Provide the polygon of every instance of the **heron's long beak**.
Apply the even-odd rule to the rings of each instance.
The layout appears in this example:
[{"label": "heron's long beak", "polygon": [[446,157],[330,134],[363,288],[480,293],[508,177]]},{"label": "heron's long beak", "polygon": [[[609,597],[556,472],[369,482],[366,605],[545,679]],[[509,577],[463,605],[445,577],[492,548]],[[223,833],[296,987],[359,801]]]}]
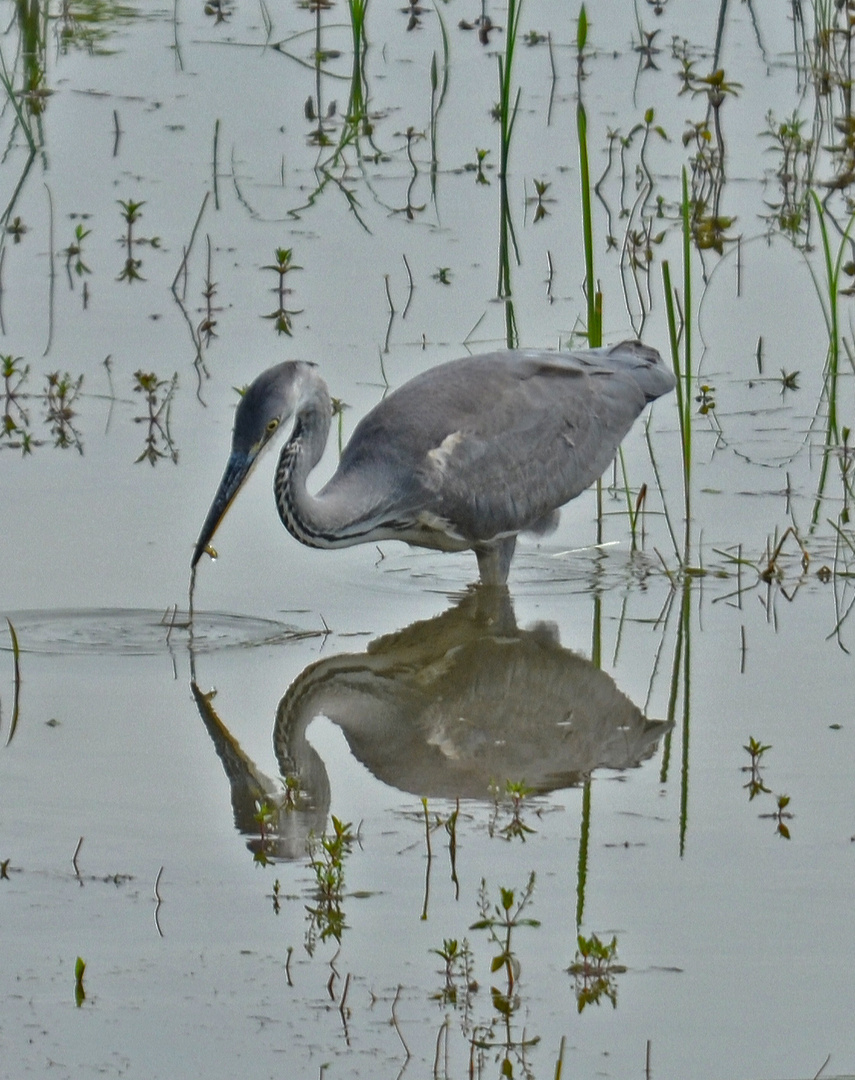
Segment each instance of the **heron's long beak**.
[{"label": "heron's long beak", "polygon": [[207,547],[235,497],[251,471],[257,457],[257,453],[250,454],[243,452],[233,451],[230,455],[222,478],[196,544],[191,562],[191,569],[195,567]]}]

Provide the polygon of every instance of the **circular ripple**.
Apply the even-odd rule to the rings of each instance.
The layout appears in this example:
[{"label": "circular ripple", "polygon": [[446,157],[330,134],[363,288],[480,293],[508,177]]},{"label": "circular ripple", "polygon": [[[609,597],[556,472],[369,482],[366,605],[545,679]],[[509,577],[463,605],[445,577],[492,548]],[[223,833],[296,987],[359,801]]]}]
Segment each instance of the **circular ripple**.
[{"label": "circular ripple", "polygon": [[[20,652],[47,655],[155,655],[173,647],[192,646],[195,652],[204,653],[282,643],[317,635],[279,621],[217,612],[195,612],[191,636],[186,613],[137,609],[79,609],[72,610],[23,611],[7,615],[17,634]],[[0,623],[0,651],[11,651],[11,642]]]}]

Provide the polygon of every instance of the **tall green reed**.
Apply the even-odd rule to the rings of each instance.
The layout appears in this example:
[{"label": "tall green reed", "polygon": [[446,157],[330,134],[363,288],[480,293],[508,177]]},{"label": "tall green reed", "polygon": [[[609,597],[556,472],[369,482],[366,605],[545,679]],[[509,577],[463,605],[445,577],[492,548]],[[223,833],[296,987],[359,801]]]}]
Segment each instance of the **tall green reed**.
[{"label": "tall green reed", "polygon": [[815,207],[822,245],[825,280],[821,285],[809,261],[808,264],[821,305],[828,335],[828,347],[825,365],[823,393],[827,407],[823,457],[811,521],[811,529],[818,523],[822,499],[827,479],[829,463],[834,448],[841,444],[838,416],[838,382],[841,341],[838,300],[840,274],[846,252],[850,249],[849,239],[855,220],[855,214],[851,215],[841,238],[836,256],[832,251],[827,222],[827,215],[815,190],[811,187],[809,194]]},{"label": "tall green reed", "polygon": [[[692,383],[692,315],[691,261],[691,223],[687,173],[684,166],[682,173],[682,186],[681,209],[683,252],[683,307],[679,329],[676,309],[679,302],[677,291],[672,287],[669,262],[663,261],[662,269],[671,356],[677,382],[676,389],[681,446],[684,512],[683,563],[687,564],[691,543],[691,478],[692,456],[691,421]],[[677,551],[678,559],[682,555]]]},{"label": "tall green reed", "polygon": [[512,296],[511,273],[511,249],[518,265],[519,256],[510,208],[507,185],[510,146],[521,93],[518,86],[512,102],[512,70],[517,38],[522,0],[509,0],[504,55],[498,56],[499,92],[498,116],[500,128],[500,163],[499,172],[500,194],[500,238],[498,284],[498,296],[504,302],[507,346],[512,349],[518,345],[518,333]]}]

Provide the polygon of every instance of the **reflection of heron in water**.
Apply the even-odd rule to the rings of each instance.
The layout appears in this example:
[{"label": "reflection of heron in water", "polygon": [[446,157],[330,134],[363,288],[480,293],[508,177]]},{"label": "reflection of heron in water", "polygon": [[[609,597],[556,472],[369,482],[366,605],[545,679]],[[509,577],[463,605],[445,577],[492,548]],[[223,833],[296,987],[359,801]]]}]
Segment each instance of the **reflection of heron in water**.
[{"label": "reflection of heron in water", "polygon": [[236,410],[231,456],[191,558],[194,568],[261,452],[293,418],[290,435],[280,455],[273,491],[281,520],[295,538],[311,547],[332,548],[390,539],[444,551],[475,550],[482,582],[505,583],[519,532],[544,534],[556,526],[559,508],[588,488],[605,470],[644,405],[674,388],[674,379],[656,352],[638,342],[625,342],[612,348],[560,353],[524,350],[464,358],[426,371],[383,399],[357,426],[333,477],[315,497],[307,493],[306,480],[324,452],[332,416],[329,391],[313,365],[298,361],[282,363],[262,373],[248,388]]},{"label": "reflection of heron in water", "polygon": [[[670,724],[646,719],[638,708],[618,690],[611,677],[580,656],[562,647],[548,627],[518,630],[507,590],[475,588],[444,614],[373,641],[364,653],[333,656],[313,663],[296,678],[279,704],[274,729],[274,747],[282,777],[301,790],[298,809],[279,812],[280,837],[275,853],[283,858],[302,854],[299,837],[324,830],[331,792],[324,764],[305,736],[312,719],[322,714],[341,729],[353,755],[381,782],[421,797],[491,799],[491,785],[522,781],[535,792],[543,793],[581,783],[597,768],[627,769],[650,757]],[[240,765],[240,748],[220,723],[220,730],[205,719],[230,780],[236,823],[241,832],[259,833],[251,812],[239,820],[238,805],[253,807],[261,789],[268,804],[281,785],[265,780],[245,757]],[[210,701],[194,687],[198,703]]]}]

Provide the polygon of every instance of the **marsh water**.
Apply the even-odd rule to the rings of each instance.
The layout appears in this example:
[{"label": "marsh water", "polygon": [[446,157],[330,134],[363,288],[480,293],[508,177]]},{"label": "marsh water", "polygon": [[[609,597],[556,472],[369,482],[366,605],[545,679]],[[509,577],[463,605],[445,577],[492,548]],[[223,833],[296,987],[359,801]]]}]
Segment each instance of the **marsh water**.
[{"label": "marsh water", "polygon": [[[26,1],[2,3],[0,430],[0,854],[0,1075],[25,1076],[235,1077],[825,1077],[855,1074],[855,841],[851,490],[853,397],[851,5],[600,1],[587,9],[534,0],[515,7],[457,0],[428,5],[231,2],[156,4]],[[567,509],[553,536],[521,540],[505,597],[473,590],[474,557],[412,551],[393,542],[323,553],[299,546],[280,526],[271,494],[273,459],[262,463],[216,536],[219,559],[199,564],[192,631],[187,626],[189,556],[227,456],[236,389],[280,359],[313,359],[343,408],[318,476],[331,475],[339,441],[388,390],[441,361],[509,345],[556,349],[585,344],[588,326],[580,126],[589,159],[594,266],[606,343],[638,336],[672,360],[663,265],[669,268],[691,448],[675,395],[658,401],[625,441],[621,465]]]}]

